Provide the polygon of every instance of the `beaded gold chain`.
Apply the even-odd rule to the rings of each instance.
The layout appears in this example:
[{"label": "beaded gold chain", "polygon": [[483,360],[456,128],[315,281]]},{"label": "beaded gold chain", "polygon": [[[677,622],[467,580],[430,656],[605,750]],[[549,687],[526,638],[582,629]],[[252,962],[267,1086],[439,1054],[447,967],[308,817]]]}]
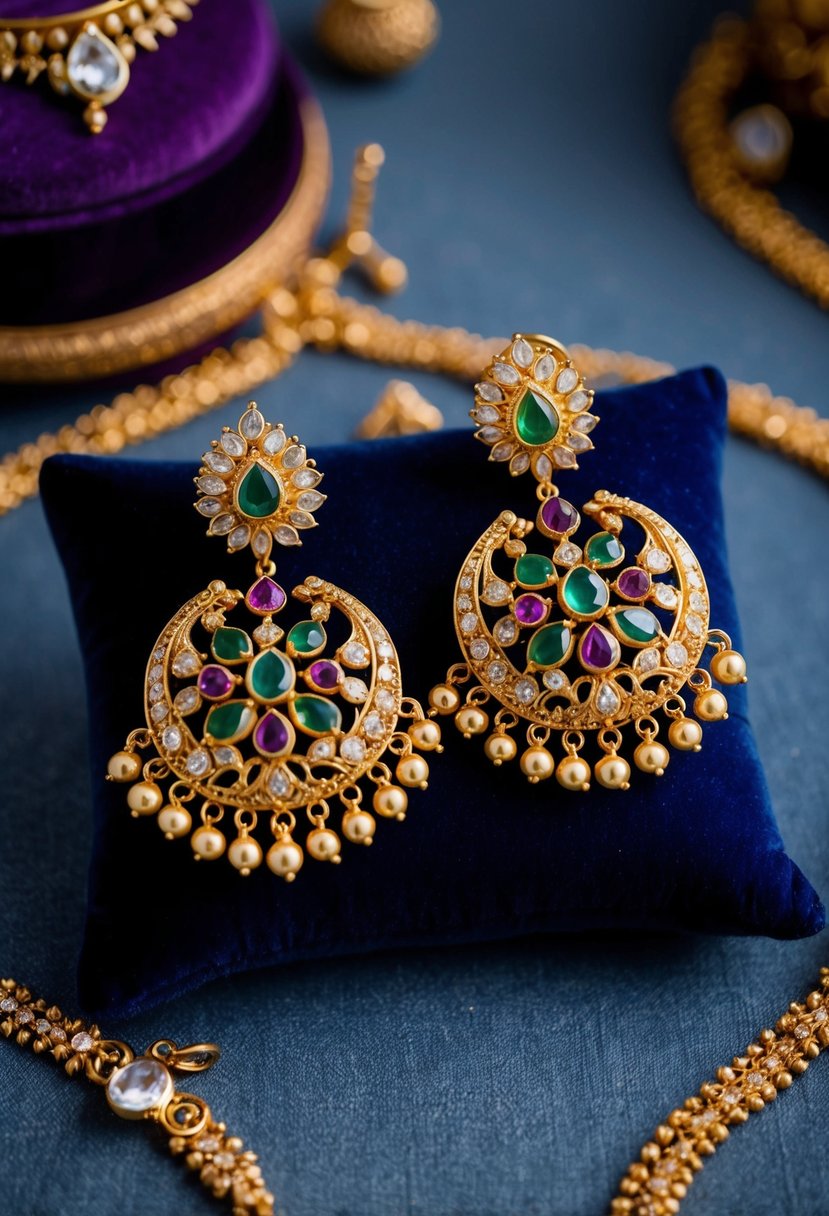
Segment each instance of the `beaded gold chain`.
[{"label": "beaded gold chain", "polygon": [[[343,271],[358,263],[380,290],[391,290],[405,281],[405,267],[378,247],[369,231],[375,180],[383,154],[372,144],[358,153],[347,228],[327,256],[309,260],[292,291],[282,287],[271,294],[264,308],[262,334],[214,351],[199,363],[152,386],[144,385],[94,409],[53,435],[43,435],[0,460],[0,515],[36,495],[39,470],[46,457],[58,452],[115,453],[181,425],[281,374],[306,345],[324,352],[343,350],[366,360],[444,374],[471,382],[504,340],[482,338],[463,330],[401,321],[336,292]],[[125,1043],[103,1039],[98,1028],[64,1016],[11,979],[0,981],[0,1032],[63,1064],[69,1075],[78,1074],[107,1087],[111,1106],[120,1114],[117,1077],[129,1064],[160,1065],[169,1072],[162,1105],[139,1113],[159,1123],[170,1137],[170,1147],[218,1198],[232,1200],[234,1216],[272,1216],[274,1200],[263,1181],[255,1157],[214,1118],[203,1100],[176,1092],[171,1071],[195,1071],[214,1063],[219,1050],[209,1043],[181,1049],[161,1039],[138,1058]],[[611,1216],[674,1216],[705,1158],[729,1137],[729,1131],[775,1098],[829,1043],[829,968],[822,969],[820,987],[787,1010],[773,1030],[762,1030],[756,1041],[665,1119],[628,1170],[611,1205]],[[829,478],[829,421],[760,385],[729,381],[728,417],[731,429]],[[671,365],[631,354],[573,346],[572,353],[589,378],[638,383],[673,372]]]}]

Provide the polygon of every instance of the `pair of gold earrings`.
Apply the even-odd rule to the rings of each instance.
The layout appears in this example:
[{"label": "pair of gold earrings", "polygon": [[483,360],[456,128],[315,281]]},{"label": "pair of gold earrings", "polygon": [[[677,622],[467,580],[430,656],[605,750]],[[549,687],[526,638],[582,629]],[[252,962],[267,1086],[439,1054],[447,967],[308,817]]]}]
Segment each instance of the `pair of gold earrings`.
[{"label": "pair of gold earrings", "polygon": [[[504,509],[472,547],[457,577],[452,610],[462,658],[429,693],[429,713],[404,693],[395,642],[376,615],[346,590],[310,575],[290,593],[304,619],[280,625],[289,597],[275,579],[274,546],[298,547],[323,503],[322,476],[297,438],[266,422],[255,403],[203,455],[196,508],[233,554],[249,547],[256,561],[256,580],[243,592],[216,580],[183,605],[161,632],[147,664],[144,692],[146,726],[132,732],[109,763],[108,778],[130,784],[126,799],[133,816],[154,816],[167,840],[188,836],[196,859],[227,858],[243,875],[262,865],[291,882],[308,857],[338,864],[342,840],[370,845],[379,817],[404,820],[409,790],[426,788],[430,767],[421,752],[442,751],[438,717],[451,715],[463,736],[486,735],[485,753],[496,766],[519,756],[518,730],[527,738],[519,766],[532,784],[554,776],[564,789],[587,791],[592,776],[607,789],[629,789],[630,764],[622,753],[625,727],[639,736],[632,759],[643,772],[662,775],[670,759],[656,714],[667,720],[667,741],[680,751],[700,750],[703,723],[727,717],[727,698],[712,685],[744,682],[745,663],[724,632],[709,629],[709,595],[694,551],[664,519],[645,506],[600,489],[581,510],[598,526],[580,545],[581,512],[560,496],[554,480],[593,447],[593,397],[561,344],[541,335],[516,335],[475,387],[476,436],[514,477],[529,472],[537,481],[535,523]],[[262,816],[272,837],[266,852],[254,834]],[[303,846],[295,837],[302,810],[310,824]],[[231,841],[219,825],[228,817],[236,830]],[[709,672],[701,666],[706,647],[713,651]],[[340,812],[339,833],[330,823],[333,808]],[[687,712],[688,688],[695,718]]]}]

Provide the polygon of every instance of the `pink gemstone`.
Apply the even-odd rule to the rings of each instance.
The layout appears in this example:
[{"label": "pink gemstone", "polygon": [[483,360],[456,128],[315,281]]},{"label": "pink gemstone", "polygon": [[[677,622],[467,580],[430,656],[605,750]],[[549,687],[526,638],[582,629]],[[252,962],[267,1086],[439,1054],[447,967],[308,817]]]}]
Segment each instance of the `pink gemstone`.
[{"label": "pink gemstone", "polygon": [[647,572],[637,567],[631,567],[621,572],[618,578],[618,587],[620,594],[629,599],[636,600],[644,598],[650,587],[650,577]]},{"label": "pink gemstone", "polygon": [[525,594],[518,597],[514,605],[514,614],[516,618],[522,625],[529,626],[537,624],[546,616],[548,609],[547,603],[537,595],[531,594]]},{"label": "pink gemstone", "polygon": [[200,671],[198,678],[198,687],[203,696],[211,700],[218,700],[227,696],[233,688],[234,682],[232,676],[224,667],[217,665],[207,665]]},{"label": "pink gemstone", "polygon": [[315,687],[327,691],[335,689],[339,683],[342,674],[338,665],[330,660],[319,660],[311,665],[309,672],[310,678]]},{"label": "pink gemstone", "polygon": [[595,624],[589,627],[582,640],[579,653],[583,663],[589,668],[599,670],[606,670],[612,667],[618,661],[619,653],[619,646],[608,632]]},{"label": "pink gemstone", "polygon": [[286,596],[284,590],[273,579],[263,575],[249,590],[246,597],[246,602],[251,611],[260,615],[266,615],[279,611],[286,602]]},{"label": "pink gemstone", "polygon": [[573,529],[576,525],[578,520],[578,511],[568,502],[558,497],[552,497],[545,502],[541,510],[541,518],[544,524],[550,532],[562,535]]}]

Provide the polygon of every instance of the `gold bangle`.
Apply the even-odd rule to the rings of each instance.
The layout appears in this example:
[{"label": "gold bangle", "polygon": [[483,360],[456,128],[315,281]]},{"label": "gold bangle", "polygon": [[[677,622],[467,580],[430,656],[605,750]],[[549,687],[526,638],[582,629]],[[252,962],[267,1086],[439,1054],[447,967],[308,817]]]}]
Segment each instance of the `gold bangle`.
[{"label": "gold bangle", "polygon": [[42,18],[7,19],[0,24],[0,78],[7,82],[19,71],[28,86],[36,82],[44,72],[53,90],[61,96],[74,96],[86,103],[82,117],[91,133],[101,133],[107,121],[106,108],[124,92],[130,80],[130,67],[138,47],[152,52],[159,48],[159,37],[174,37],[179,24],[190,20],[197,0],[105,0],[84,9]]}]

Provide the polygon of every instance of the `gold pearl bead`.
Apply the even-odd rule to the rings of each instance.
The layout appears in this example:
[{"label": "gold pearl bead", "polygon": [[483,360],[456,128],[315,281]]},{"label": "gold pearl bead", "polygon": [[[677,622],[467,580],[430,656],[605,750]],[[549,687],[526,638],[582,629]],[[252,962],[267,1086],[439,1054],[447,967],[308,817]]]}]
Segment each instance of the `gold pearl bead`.
[{"label": "gold pearl bead", "polygon": [[447,715],[456,711],[460,703],[460,696],[456,689],[446,684],[438,684],[429,692],[429,705],[441,715]]},{"label": "gold pearl bead", "polygon": [[670,759],[669,753],[666,747],[658,742],[650,741],[643,741],[635,748],[634,759],[637,766],[641,771],[659,776],[663,775]]},{"label": "gold pearl bead", "polygon": [[191,814],[180,806],[167,805],[159,813],[157,821],[159,827],[167,839],[173,839],[183,837],[189,833],[192,823]]},{"label": "gold pearl bead", "polygon": [[302,848],[292,840],[276,841],[270,848],[266,856],[266,862],[270,870],[276,875],[283,878],[288,882],[292,882],[303,865],[304,857]]},{"label": "gold pearl bead", "polygon": [[31,30],[24,33],[20,41],[21,47],[27,54],[36,55],[39,53],[43,45],[43,38],[37,31]]},{"label": "gold pearl bead", "polygon": [[517,745],[514,739],[509,735],[496,732],[489,736],[484,745],[484,752],[494,765],[499,766],[505,762],[513,760],[517,752]]},{"label": "gold pearl bead", "polygon": [[263,859],[263,851],[256,840],[248,836],[239,836],[230,845],[228,851],[228,858],[232,865],[244,876],[250,875],[251,870],[259,866]]},{"label": "gold pearl bead", "polygon": [[108,776],[113,780],[119,782],[134,782],[141,773],[141,764],[140,757],[132,751],[123,750],[116,753],[110,758],[107,768]]},{"label": "gold pearl bead", "polygon": [[327,828],[316,828],[309,833],[306,843],[307,848],[312,857],[321,861],[328,861],[338,865],[341,860],[340,854],[341,842],[335,832]]},{"label": "gold pearl bead", "polygon": [[722,720],[727,718],[728,703],[724,694],[717,690],[707,689],[696,696],[694,704],[694,711],[698,718],[708,721]]},{"label": "gold pearl bead", "polygon": [[127,796],[127,803],[134,816],[153,814],[160,810],[163,802],[162,791],[156,783],[149,781],[142,781],[132,786],[129,790]]},{"label": "gold pearl bead", "polygon": [[727,685],[734,685],[746,682],[746,663],[744,658],[738,651],[727,649],[716,653],[711,661],[711,674],[717,682]]},{"label": "gold pearl bead", "polygon": [[111,36],[115,37],[123,32],[123,23],[120,17],[116,12],[105,15],[103,23],[105,33]]},{"label": "gold pearl bead", "polygon": [[68,43],[68,35],[65,29],[61,27],[55,27],[48,32],[46,39],[48,47],[52,50],[59,51],[65,48]]},{"label": "gold pearl bead", "polygon": [[405,817],[408,804],[408,796],[405,790],[396,786],[389,785],[378,787],[373,796],[373,806],[375,811],[384,817],[397,819],[402,822]]},{"label": "gold pearl bead", "polygon": [[330,56],[352,71],[368,75],[384,75],[397,72],[418,62],[427,52],[437,37],[439,20],[433,0],[326,0],[318,20],[318,33],[321,44]]},{"label": "gold pearl bead", "polygon": [[556,769],[556,779],[564,789],[585,791],[589,790],[591,770],[588,764],[579,757],[569,756],[561,760]]},{"label": "gold pearl bead", "polygon": [[415,744],[422,750],[428,751],[438,749],[441,741],[441,727],[431,719],[422,719],[411,724],[408,729],[408,733]]},{"label": "gold pearl bead", "polygon": [[678,750],[691,751],[699,751],[701,747],[702,733],[702,728],[699,723],[692,719],[683,717],[673,721],[669,728],[668,735],[671,745]]},{"label": "gold pearl bead", "polygon": [[429,771],[428,765],[422,757],[412,755],[401,758],[396,767],[396,776],[403,786],[426,788]]},{"label": "gold pearl bead", "polygon": [[367,810],[350,810],[345,813],[342,822],[342,830],[348,840],[356,844],[371,845],[377,824],[374,818]]},{"label": "gold pearl bead", "polygon": [[226,841],[222,832],[211,826],[203,825],[191,836],[191,846],[197,860],[213,860],[222,856],[226,848]]},{"label": "gold pearl bead", "polygon": [[455,714],[455,723],[457,728],[466,738],[483,733],[488,728],[489,722],[488,714],[474,706],[465,706]]},{"label": "gold pearl bead", "polygon": [[624,758],[614,754],[608,754],[598,761],[595,767],[595,776],[601,785],[609,789],[629,789],[630,766]]},{"label": "gold pearl bead", "polygon": [[553,756],[544,748],[540,746],[531,746],[522,754],[520,762],[521,768],[532,784],[551,777],[555,767]]}]

